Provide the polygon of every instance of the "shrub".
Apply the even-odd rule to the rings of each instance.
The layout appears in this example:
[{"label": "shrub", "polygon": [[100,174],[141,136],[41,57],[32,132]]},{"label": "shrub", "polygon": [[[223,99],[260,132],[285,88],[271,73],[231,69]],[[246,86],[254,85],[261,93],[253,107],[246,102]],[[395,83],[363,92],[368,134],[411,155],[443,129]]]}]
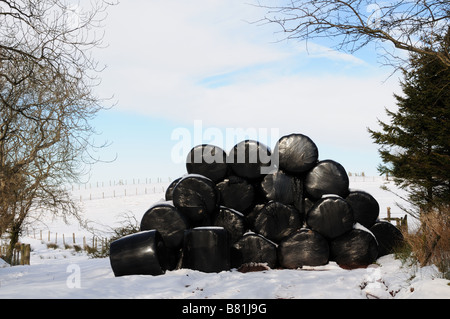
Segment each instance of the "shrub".
[{"label": "shrub", "polygon": [[103,238],[100,249],[86,245],[85,249],[91,258],[101,258],[108,257],[109,253],[110,243],[118,239],[130,234],[136,233],[140,231],[140,226],[135,216],[130,213],[124,213],[122,218],[119,222],[120,227],[112,228],[111,231],[112,235],[108,238]]},{"label": "shrub", "polygon": [[404,233],[406,245],[404,252],[411,251],[410,256],[422,266],[435,264],[445,279],[450,279],[450,206],[446,206],[420,213],[420,227],[416,230],[409,233]]}]

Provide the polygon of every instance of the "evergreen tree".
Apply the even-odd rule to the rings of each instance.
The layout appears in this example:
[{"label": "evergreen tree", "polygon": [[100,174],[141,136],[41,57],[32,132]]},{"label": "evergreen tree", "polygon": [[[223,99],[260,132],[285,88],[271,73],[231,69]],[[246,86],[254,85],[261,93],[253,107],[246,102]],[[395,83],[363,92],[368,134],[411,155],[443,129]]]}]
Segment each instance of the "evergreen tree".
[{"label": "evergreen tree", "polygon": [[[404,79],[401,83],[403,96],[394,95],[397,102],[398,109],[394,111],[385,110],[391,119],[390,124],[379,121],[382,131],[378,132],[368,129],[375,143],[381,145],[379,152],[384,164],[379,166],[379,173],[392,175],[398,187],[408,191],[410,202],[423,211],[450,203],[450,121],[450,68],[437,59],[425,55],[415,54],[410,57],[410,68],[403,71]],[[442,50],[450,51],[450,31],[443,39]]]}]

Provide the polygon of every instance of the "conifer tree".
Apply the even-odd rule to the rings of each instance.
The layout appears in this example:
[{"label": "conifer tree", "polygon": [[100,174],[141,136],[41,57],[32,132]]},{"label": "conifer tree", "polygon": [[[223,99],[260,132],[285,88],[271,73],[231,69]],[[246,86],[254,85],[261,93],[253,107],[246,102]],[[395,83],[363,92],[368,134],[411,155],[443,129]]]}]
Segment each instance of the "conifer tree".
[{"label": "conifer tree", "polygon": [[[384,165],[380,165],[378,169],[381,174],[388,174],[393,177],[396,185],[408,192],[409,201],[423,212],[443,205],[448,206],[450,202],[450,81],[450,68],[437,59],[424,54],[412,54],[409,61],[410,64],[408,70],[404,70],[404,79],[401,83],[403,95],[394,95],[398,109],[395,111],[385,110],[390,118],[390,123],[378,121],[382,130],[378,132],[368,129],[375,143],[380,145],[379,152],[383,161]],[[448,52],[450,47],[450,32],[442,39],[442,50]]]}]

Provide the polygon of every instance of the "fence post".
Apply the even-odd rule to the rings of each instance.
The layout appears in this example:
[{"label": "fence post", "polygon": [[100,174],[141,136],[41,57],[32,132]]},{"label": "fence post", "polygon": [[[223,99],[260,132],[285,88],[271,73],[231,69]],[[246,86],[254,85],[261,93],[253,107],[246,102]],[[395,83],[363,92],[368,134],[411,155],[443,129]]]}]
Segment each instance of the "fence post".
[{"label": "fence post", "polygon": [[23,256],[23,265],[30,265],[30,260],[31,248],[30,244],[24,244]]},{"label": "fence post", "polygon": [[403,231],[404,232],[408,233],[408,228],[407,215],[406,215],[402,218],[401,219],[400,226]]}]

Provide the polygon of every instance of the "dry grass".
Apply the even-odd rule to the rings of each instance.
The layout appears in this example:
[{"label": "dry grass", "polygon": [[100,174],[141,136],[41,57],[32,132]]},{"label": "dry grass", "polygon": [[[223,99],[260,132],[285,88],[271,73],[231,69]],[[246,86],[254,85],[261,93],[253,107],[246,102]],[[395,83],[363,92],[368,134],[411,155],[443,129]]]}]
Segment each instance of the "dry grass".
[{"label": "dry grass", "polygon": [[433,264],[436,265],[445,278],[450,279],[450,207],[448,206],[443,208],[432,210],[422,213],[420,219],[421,226],[415,231],[408,233],[404,233],[405,240],[412,257],[422,266]]}]

